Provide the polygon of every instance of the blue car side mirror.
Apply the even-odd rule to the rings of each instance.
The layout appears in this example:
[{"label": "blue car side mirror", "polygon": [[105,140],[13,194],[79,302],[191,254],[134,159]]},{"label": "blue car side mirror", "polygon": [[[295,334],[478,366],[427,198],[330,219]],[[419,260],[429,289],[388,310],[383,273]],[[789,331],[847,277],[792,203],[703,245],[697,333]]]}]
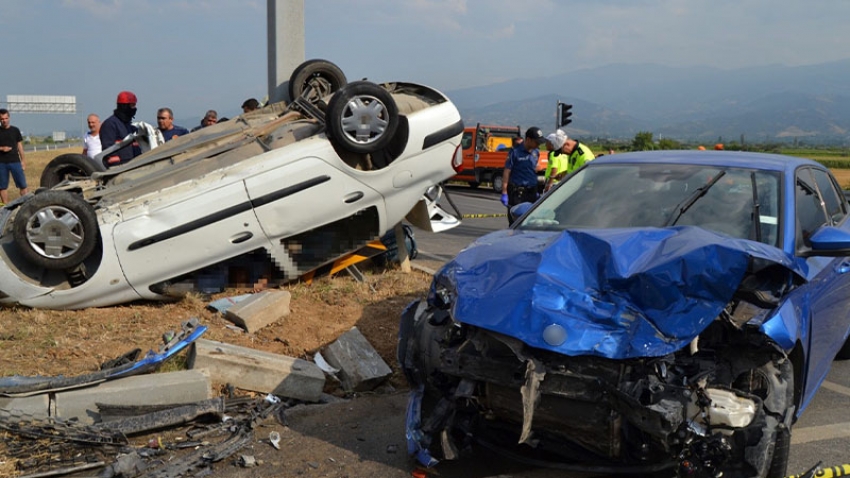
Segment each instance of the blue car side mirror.
[{"label": "blue car side mirror", "polygon": [[511,208],[509,213],[511,220],[512,225],[516,220],[522,216],[531,209],[534,203],[529,202],[525,202],[516,205]]},{"label": "blue car side mirror", "polygon": [[850,256],[850,232],[838,227],[830,226],[824,226],[817,229],[809,239],[811,250],[806,256],[825,256],[829,257],[846,256]]}]

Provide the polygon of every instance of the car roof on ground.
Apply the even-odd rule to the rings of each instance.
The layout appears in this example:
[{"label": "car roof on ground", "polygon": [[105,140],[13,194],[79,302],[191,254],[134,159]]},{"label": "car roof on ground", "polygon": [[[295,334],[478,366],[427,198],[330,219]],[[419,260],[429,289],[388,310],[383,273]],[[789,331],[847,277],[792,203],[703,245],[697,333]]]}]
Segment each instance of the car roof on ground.
[{"label": "car roof on ground", "polygon": [[670,151],[651,151],[624,153],[604,156],[587,164],[630,163],[636,163],[647,162],[665,164],[687,164],[749,168],[778,171],[791,171],[803,165],[819,165],[814,161],[803,158],[776,154],[722,151],[676,150]]}]

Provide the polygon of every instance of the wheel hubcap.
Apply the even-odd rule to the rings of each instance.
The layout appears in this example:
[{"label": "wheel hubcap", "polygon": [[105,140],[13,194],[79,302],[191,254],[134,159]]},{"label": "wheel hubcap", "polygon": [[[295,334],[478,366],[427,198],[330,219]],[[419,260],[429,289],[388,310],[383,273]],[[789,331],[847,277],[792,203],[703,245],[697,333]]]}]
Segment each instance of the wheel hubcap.
[{"label": "wheel hubcap", "polygon": [[372,96],[358,96],[349,101],[343,111],[341,121],[342,129],[347,137],[352,141],[359,144],[370,144],[378,140],[383,134],[388,124],[385,105],[379,100]]},{"label": "wheel hubcap", "polygon": [[68,209],[60,206],[52,206],[41,209],[28,220],[26,229],[28,241],[33,250],[46,258],[59,259],[67,257],[78,251],[83,242],[84,236],[83,228],[79,218],[75,213]]}]

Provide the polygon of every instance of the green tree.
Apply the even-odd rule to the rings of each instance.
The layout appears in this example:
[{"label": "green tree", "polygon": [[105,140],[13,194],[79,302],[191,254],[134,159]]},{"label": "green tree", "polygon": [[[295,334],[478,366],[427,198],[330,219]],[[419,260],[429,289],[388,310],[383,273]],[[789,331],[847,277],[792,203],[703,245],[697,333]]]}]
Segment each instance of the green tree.
[{"label": "green tree", "polygon": [[675,140],[668,138],[663,138],[658,141],[658,149],[665,150],[675,150],[682,149],[681,143]]},{"label": "green tree", "polygon": [[632,142],[632,151],[645,151],[657,149],[653,141],[653,133],[641,131],[636,134]]}]

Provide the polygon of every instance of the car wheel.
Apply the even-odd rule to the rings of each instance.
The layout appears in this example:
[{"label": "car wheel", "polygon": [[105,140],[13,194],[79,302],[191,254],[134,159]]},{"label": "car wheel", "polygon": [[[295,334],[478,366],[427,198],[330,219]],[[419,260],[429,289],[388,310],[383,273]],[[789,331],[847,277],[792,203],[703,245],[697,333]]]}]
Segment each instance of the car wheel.
[{"label": "car wheel", "polygon": [[46,188],[51,188],[70,177],[87,177],[96,172],[105,171],[103,164],[95,161],[81,154],[63,154],[51,160],[43,170],[40,180],[40,186]]},{"label": "car wheel", "polygon": [[329,135],[336,145],[347,151],[360,154],[374,153],[387,147],[393,139],[400,122],[397,106],[390,93],[376,84],[366,81],[359,81],[347,84],[330,99],[326,116]]},{"label": "car wheel", "polygon": [[763,476],[767,478],[780,478],[786,476],[786,472],[789,455],[790,439],[790,430],[784,425],[786,414],[792,413],[794,402],[794,378],[793,369],[790,359],[776,358],[758,366],[738,377],[733,387],[752,394],[761,398],[768,426],[759,446],[764,450],[766,472]]},{"label": "car wheel", "polygon": [[468,184],[470,188],[475,189],[479,187],[480,183],[475,181],[469,181]]},{"label": "car wheel", "polygon": [[346,76],[339,67],[332,63],[325,60],[316,59],[304,62],[295,69],[291,75],[288,87],[288,91],[291,101],[298,97],[311,85],[312,89],[307,99],[312,102],[334,93],[347,84]]},{"label": "car wheel", "polygon": [[502,172],[500,171],[495,174],[494,175],[492,179],[493,190],[498,193],[501,194],[503,185],[503,181]]},{"label": "car wheel", "polygon": [[36,195],[20,207],[14,220],[13,227],[14,240],[24,257],[35,265],[48,269],[66,269],[82,263],[92,252],[97,244],[98,227],[97,218],[93,208],[78,195],[65,191],[46,191]]},{"label": "car wheel", "polygon": [[850,337],[845,342],[842,347],[837,354],[836,358],[840,360],[845,360],[850,359]]}]

